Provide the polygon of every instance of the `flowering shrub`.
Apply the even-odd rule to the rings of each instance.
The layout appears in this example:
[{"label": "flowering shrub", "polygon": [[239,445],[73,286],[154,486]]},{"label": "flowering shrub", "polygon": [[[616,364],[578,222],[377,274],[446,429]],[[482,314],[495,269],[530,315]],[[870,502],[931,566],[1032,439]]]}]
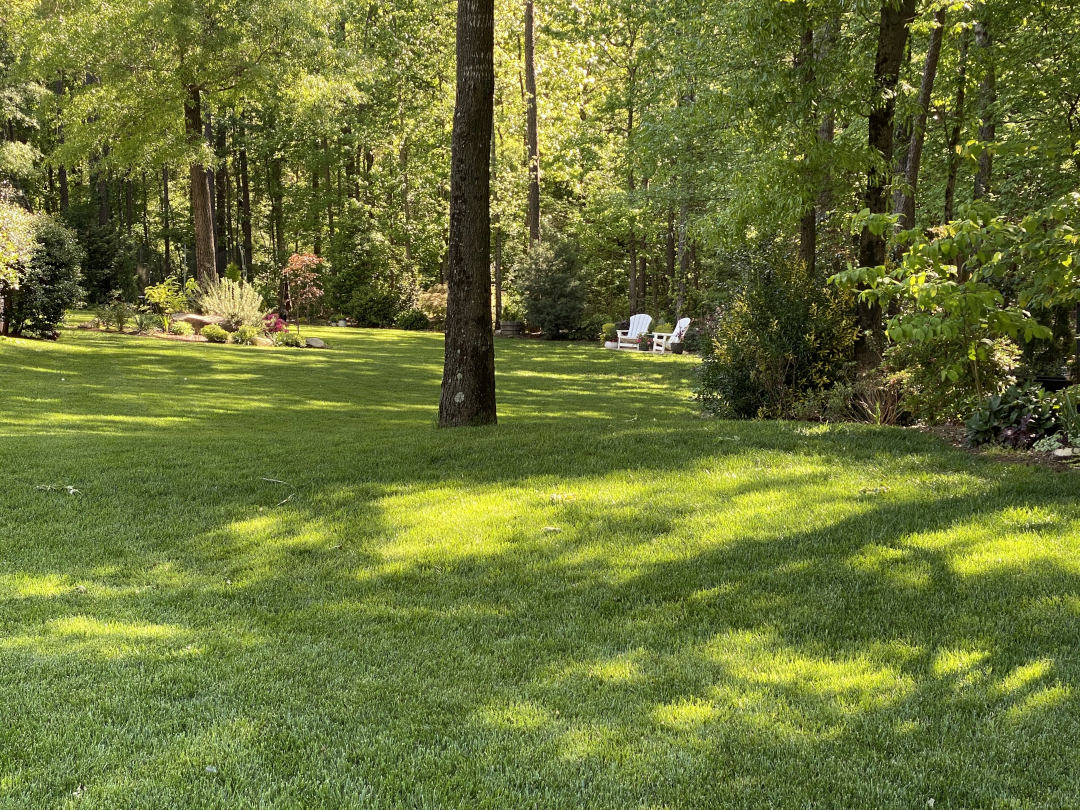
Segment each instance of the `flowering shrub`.
[{"label": "flowering shrub", "polygon": [[287,323],[275,312],[271,312],[264,317],[263,324],[263,328],[266,333],[271,334],[282,332],[287,330]]}]

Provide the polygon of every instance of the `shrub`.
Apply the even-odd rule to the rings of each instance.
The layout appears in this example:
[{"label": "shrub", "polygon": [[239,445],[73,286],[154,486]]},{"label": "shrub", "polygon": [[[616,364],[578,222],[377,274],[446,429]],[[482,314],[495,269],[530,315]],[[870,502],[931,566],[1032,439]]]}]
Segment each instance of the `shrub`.
[{"label": "shrub", "polygon": [[[422,311],[437,328],[441,328],[445,321],[447,309],[448,291],[447,285],[440,284],[420,293],[417,297],[416,307]],[[504,312],[503,317],[506,317]]]},{"label": "shrub", "polygon": [[164,332],[169,329],[169,316],[174,313],[184,311],[188,305],[188,297],[196,291],[194,282],[190,280],[182,286],[177,276],[170,276],[159,284],[146,287],[144,291],[144,299],[148,307],[158,316]]},{"label": "shrub", "polygon": [[526,313],[520,302],[512,297],[508,297],[504,302],[502,309],[501,316],[501,321],[524,321],[526,317]]},{"label": "shrub", "polygon": [[194,334],[194,329],[192,325],[185,321],[174,321],[169,324],[169,334],[183,336],[188,336]]},{"label": "shrub", "polygon": [[35,215],[16,203],[10,186],[5,183],[0,185],[0,286],[6,285],[8,290],[19,286],[18,275],[20,266],[28,265],[38,247],[38,242],[35,237],[36,229]]},{"label": "shrub", "polygon": [[430,326],[430,322],[428,317],[425,313],[418,309],[412,309],[399,316],[397,320],[397,326],[402,329],[407,330],[427,330]]},{"label": "shrub", "polygon": [[241,282],[243,277],[241,266],[235,262],[229,262],[225,271],[225,277],[229,280],[235,282]]},{"label": "shrub", "polygon": [[[1014,374],[1019,362],[1020,348],[1007,337],[990,341],[981,356],[972,362],[968,356],[968,344],[962,336],[949,339],[944,337],[934,342],[903,341],[890,347],[886,352],[884,368],[886,375],[899,383],[904,409],[916,418],[928,422],[959,422],[966,418],[988,394],[1000,394],[1016,381]],[[942,367],[958,369],[955,378],[941,374]]]},{"label": "shrub", "polygon": [[206,284],[200,289],[197,302],[204,313],[222,318],[235,329],[243,325],[254,326],[261,326],[266,309],[261,294],[252,286],[225,278]]},{"label": "shrub", "polygon": [[16,265],[17,288],[0,280],[0,292],[7,301],[8,310],[5,327],[12,335],[30,334],[43,337],[51,336],[64,317],[65,311],[83,302],[83,292],[81,284],[80,266],[84,255],[73,232],[49,216],[32,217],[34,248],[27,255],[25,247],[19,249],[23,260]]},{"label": "shrub", "polygon": [[345,313],[355,320],[360,327],[389,327],[394,325],[402,308],[401,302],[397,294],[374,287],[367,287],[355,290],[343,309]]},{"label": "shrub", "polygon": [[587,291],[580,278],[580,262],[576,246],[567,240],[534,244],[518,271],[518,282],[527,319],[531,325],[539,327],[547,340],[559,338],[564,331],[568,332],[579,327],[582,323]]},{"label": "shrub", "polygon": [[707,410],[732,418],[781,417],[792,415],[798,403],[809,395],[823,392],[845,378],[857,331],[852,318],[851,296],[826,286],[825,282],[811,276],[803,265],[781,257],[773,268],[750,279],[718,314],[712,333],[712,349],[700,367],[696,394]]},{"label": "shrub", "polygon": [[231,342],[238,345],[254,345],[256,338],[261,337],[262,331],[260,328],[249,325],[241,325],[231,337]]},{"label": "shrub", "polygon": [[157,317],[149,308],[143,306],[137,308],[134,315],[135,325],[136,330],[141,334],[148,334],[159,329],[158,325],[159,321]]},{"label": "shrub", "polygon": [[98,319],[107,330],[113,328],[122,333],[125,329],[127,324],[135,315],[135,309],[123,299],[119,291],[113,291],[110,302],[97,306],[95,313]]},{"label": "shrub", "polygon": [[585,340],[590,341],[603,340],[603,338],[606,316],[596,315],[585,319],[584,321],[575,327],[569,329],[568,334],[569,339],[574,340]]},{"label": "shrub", "polygon": [[969,447],[995,441],[1014,448],[1023,449],[1031,447],[1036,440],[1057,432],[1059,425],[1060,404],[1040,388],[1011,386],[1004,393],[992,395],[984,399],[965,423],[967,428],[965,442]]},{"label": "shrub", "polygon": [[319,269],[326,261],[312,254],[293,254],[289,259],[282,271],[282,276],[286,284],[289,298],[288,307],[296,313],[295,320],[299,331],[299,316],[306,308],[308,316],[312,316],[315,306],[324,294],[321,286]]},{"label": "shrub", "polygon": [[275,312],[271,312],[266,314],[263,320],[263,330],[269,334],[273,334],[287,330],[287,323]]},{"label": "shrub", "polygon": [[685,352],[700,353],[710,348],[709,338],[707,330],[698,320],[692,321],[683,338],[682,343]]},{"label": "shrub", "polygon": [[1059,398],[1061,406],[1060,419],[1065,434],[1070,444],[1076,446],[1080,446],[1080,386],[1074,386],[1061,392]]},{"label": "shrub", "polygon": [[229,337],[229,333],[223,328],[216,324],[208,324],[201,329],[201,335],[208,341],[212,343],[226,343]]},{"label": "shrub", "polygon": [[602,339],[605,341],[616,341],[617,337],[617,324],[610,322],[602,324]]},{"label": "shrub", "polygon": [[674,328],[671,323],[665,322],[661,322],[661,323],[653,327],[652,331],[655,333],[669,333],[673,332]]},{"label": "shrub", "polygon": [[297,333],[284,331],[275,333],[273,337],[275,345],[289,347],[305,347],[305,340]]}]

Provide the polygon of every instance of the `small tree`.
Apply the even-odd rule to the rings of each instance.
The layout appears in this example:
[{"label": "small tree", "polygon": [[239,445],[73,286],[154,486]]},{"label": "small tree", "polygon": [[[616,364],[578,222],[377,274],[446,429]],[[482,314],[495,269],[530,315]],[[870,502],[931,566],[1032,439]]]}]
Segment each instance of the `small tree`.
[{"label": "small tree", "polygon": [[283,270],[283,277],[291,304],[291,311],[296,314],[297,333],[301,332],[299,311],[305,306],[312,307],[324,295],[319,283],[320,275],[317,269],[326,260],[311,254],[292,254]]},{"label": "small tree", "polygon": [[579,326],[583,317],[586,300],[586,289],[580,278],[580,262],[576,246],[569,241],[534,243],[518,272],[518,284],[522,292],[522,301],[530,324],[541,328],[546,339],[557,339],[563,330],[570,331]]},{"label": "small tree", "polygon": [[171,276],[160,284],[147,287],[144,291],[144,297],[147,304],[156,315],[161,319],[163,331],[168,331],[170,314],[184,310],[188,304],[188,297],[187,293],[192,291],[190,282],[188,288],[182,287],[176,276]]}]

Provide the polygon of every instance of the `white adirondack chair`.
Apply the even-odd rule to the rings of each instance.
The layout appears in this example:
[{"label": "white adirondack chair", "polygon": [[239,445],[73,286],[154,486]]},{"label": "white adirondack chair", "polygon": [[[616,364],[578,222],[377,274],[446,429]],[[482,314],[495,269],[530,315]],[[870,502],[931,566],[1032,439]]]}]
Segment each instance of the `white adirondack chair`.
[{"label": "white adirondack chair", "polygon": [[691,320],[689,317],[680,319],[671,333],[654,333],[653,342],[653,352],[662,354],[670,350],[672,343],[681,342],[687,331]]},{"label": "white adirondack chair", "polygon": [[653,318],[647,314],[638,314],[631,317],[630,322],[629,329],[625,330],[617,330],[618,349],[638,349],[637,338],[648,330]]}]

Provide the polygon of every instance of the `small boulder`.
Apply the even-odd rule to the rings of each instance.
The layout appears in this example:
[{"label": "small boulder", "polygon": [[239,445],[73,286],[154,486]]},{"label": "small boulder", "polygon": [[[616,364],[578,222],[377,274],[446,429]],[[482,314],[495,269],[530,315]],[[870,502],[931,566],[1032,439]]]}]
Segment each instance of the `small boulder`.
[{"label": "small boulder", "polygon": [[274,341],[268,337],[261,336],[254,338],[253,345],[257,346],[268,347],[274,345]]},{"label": "small boulder", "polygon": [[181,321],[189,323],[194,329],[196,334],[200,334],[203,327],[210,324],[215,324],[220,326],[228,332],[235,332],[236,328],[224,318],[219,316],[212,316],[189,313],[177,313],[171,316],[171,321],[176,322]]},{"label": "small boulder", "polygon": [[312,348],[322,349],[326,348],[325,342],[318,338],[311,337],[306,339],[305,344],[307,347]]},{"label": "small boulder", "polygon": [[1055,458],[1071,458],[1074,454],[1074,448],[1063,448],[1052,451]]}]

